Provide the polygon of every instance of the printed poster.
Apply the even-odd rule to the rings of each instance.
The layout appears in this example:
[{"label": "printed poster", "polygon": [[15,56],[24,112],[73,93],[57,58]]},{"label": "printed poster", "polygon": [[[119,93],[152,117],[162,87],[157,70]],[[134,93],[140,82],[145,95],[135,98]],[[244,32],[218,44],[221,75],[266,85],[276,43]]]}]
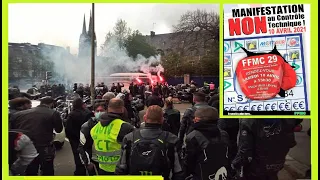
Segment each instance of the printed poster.
[{"label": "printed poster", "polygon": [[224,115],[310,115],[310,39],[310,5],[304,4],[295,4],[273,5],[263,4],[257,5],[248,5],[240,4],[238,5],[224,5],[224,84],[223,88],[224,104]]}]

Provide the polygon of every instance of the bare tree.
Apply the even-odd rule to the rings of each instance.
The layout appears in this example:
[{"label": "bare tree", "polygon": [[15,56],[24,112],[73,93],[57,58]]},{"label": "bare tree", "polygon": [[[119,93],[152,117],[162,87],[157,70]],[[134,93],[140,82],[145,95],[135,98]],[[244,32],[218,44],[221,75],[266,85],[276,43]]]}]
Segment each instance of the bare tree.
[{"label": "bare tree", "polygon": [[177,25],[173,26],[174,30],[172,37],[173,42],[177,48],[175,49],[181,49],[181,45],[184,52],[179,52],[185,57],[179,57],[189,61],[186,59],[190,59],[189,63],[185,62],[183,69],[187,71],[183,73],[191,73],[195,70],[194,63],[196,63],[197,69],[197,74],[206,75],[217,76],[219,72],[219,38],[220,18],[218,14],[214,11],[208,12],[204,10],[198,10],[193,11],[189,11],[182,15]]},{"label": "bare tree", "polygon": [[176,34],[174,38],[178,41],[188,41],[187,45],[192,46],[198,46],[196,47],[203,46],[201,48],[206,48],[207,46],[211,46],[212,42],[218,40],[219,40],[219,16],[216,12],[212,11],[213,12],[208,12],[204,10],[199,10],[199,9],[195,11],[189,11],[182,15],[178,24],[174,26],[173,26],[175,34]]}]

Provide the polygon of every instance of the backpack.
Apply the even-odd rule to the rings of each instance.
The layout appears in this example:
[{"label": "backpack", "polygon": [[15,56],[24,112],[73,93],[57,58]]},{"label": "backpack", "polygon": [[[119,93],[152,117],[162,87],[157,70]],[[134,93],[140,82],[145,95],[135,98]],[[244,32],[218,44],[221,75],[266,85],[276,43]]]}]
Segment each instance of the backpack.
[{"label": "backpack", "polygon": [[140,133],[140,130],[138,130],[133,132],[133,139],[131,147],[129,165],[129,175],[159,175],[168,176],[165,171],[168,169],[167,148],[166,140],[170,132],[163,131],[157,138],[151,139],[143,138]]},{"label": "backpack", "polygon": [[195,174],[199,175],[200,179],[203,180],[227,180],[228,178],[228,173],[227,171],[229,162],[228,159],[228,147],[227,143],[223,142],[221,139],[221,134],[219,137],[212,139],[208,140],[202,133],[196,130],[194,130],[196,134],[195,136],[197,141],[200,146],[202,154],[201,152],[198,157],[198,163],[195,170]]}]

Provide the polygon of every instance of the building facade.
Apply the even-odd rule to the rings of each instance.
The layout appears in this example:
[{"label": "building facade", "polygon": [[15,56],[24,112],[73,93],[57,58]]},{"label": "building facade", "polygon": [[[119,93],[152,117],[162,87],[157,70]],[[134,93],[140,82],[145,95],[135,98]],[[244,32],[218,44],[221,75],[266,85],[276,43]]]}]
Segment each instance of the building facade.
[{"label": "building facade", "polygon": [[157,34],[153,31],[151,31],[150,34],[145,36],[147,43],[156,48],[156,49],[161,55],[165,55],[171,52],[175,52],[183,56],[202,56],[206,54],[206,48],[204,42],[199,38],[195,37],[195,34],[191,34],[189,35],[185,33],[173,33],[161,34]]},{"label": "building facade", "polygon": [[[178,64],[176,68],[181,68],[178,66],[184,63],[189,64],[194,67],[201,65],[200,61],[202,57],[208,54],[210,48],[206,46],[205,41],[201,37],[205,34],[188,33],[190,34],[184,33],[175,33],[161,34],[157,34],[151,30],[150,35],[146,35],[145,38],[148,44],[149,44],[155,48],[159,54],[165,58],[166,55],[172,52],[176,53],[183,57],[183,61]],[[211,43],[208,40],[207,43]]]},{"label": "building facade", "polygon": [[40,81],[45,78],[45,71],[52,71],[54,68],[54,61],[57,59],[69,59],[74,57],[63,47],[40,43],[36,45],[28,43],[8,43],[9,57],[9,81],[15,81],[23,79],[24,80],[36,81]]}]

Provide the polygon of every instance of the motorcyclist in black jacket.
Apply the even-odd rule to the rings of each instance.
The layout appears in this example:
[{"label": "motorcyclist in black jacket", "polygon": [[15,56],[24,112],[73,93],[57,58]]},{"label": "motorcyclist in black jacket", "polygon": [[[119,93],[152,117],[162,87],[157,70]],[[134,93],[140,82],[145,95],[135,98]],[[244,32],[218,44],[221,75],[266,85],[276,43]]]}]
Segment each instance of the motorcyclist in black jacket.
[{"label": "motorcyclist in black jacket", "polygon": [[77,98],[71,103],[73,104],[73,108],[67,118],[66,132],[66,136],[69,140],[73,154],[74,158],[75,168],[74,175],[77,176],[86,175],[86,171],[85,168],[81,162],[79,156],[77,149],[80,143],[79,138],[80,140],[80,134],[81,126],[87,121],[89,116],[87,111],[85,111],[84,104],[81,98]]},{"label": "motorcyclist in black jacket", "polygon": [[165,121],[163,125],[163,130],[169,131],[177,136],[178,136],[179,131],[180,127],[180,111],[174,108],[173,104],[173,100],[172,97],[168,97],[167,99],[166,97],[165,104],[166,108],[164,110],[164,119]]},{"label": "motorcyclist in black jacket", "polygon": [[76,93],[79,94],[79,95],[82,99],[84,95],[84,88],[82,84],[81,83],[79,87],[77,87]]},{"label": "motorcyclist in black jacket", "polygon": [[[107,127],[111,129],[113,128],[117,128],[118,133],[116,138],[117,142],[121,144],[122,143],[125,136],[129,133],[133,131],[134,131],[134,127],[130,124],[125,122],[121,124],[120,128],[118,127],[114,127],[111,123],[115,120],[120,119],[123,121],[124,105],[124,101],[118,98],[114,98],[109,101],[109,103],[107,113],[103,113],[100,118],[100,120],[97,125],[101,125],[103,127]],[[115,173],[113,172],[108,172],[100,168],[99,169],[99,175],[110,175]],[[92,133],[91,136],[92,138]]]},{"label": "motorcyclist in black jacket", "polygon": [[162,98],[159,97],[158,91],[159,90],[155,89],[152,94],[152,95],[147,98],[146,102],[146,106],[148,107],[153,105],[157,105],[161,107],[164,107],[164,104]]},{"label": "motorcyclist in black jacket", "polygon": [[205,94],[201,92],[196,92],[198,93],[194,93],[193,98],[193,102],[196,104],[190,108],[186,109],[186,110],[182,118],[179,133],[179,137],[178,135],[181,144],[183,144],[185,135],[187,135],[192,130],[192,126],[194,117],[194,113],[196,110],[197,109],[201,107],[210,107],[205,101]]},{"label": "motorcyclist in black jacket", "polygon": [[[223,130],[227,132],[229,136],[229,160],[232,161],[236,155],[237,153],[238,148],[237,147],[237,143],[239,127],[239,119],[233,119],[227,118],[229,119],[224,119],[220,118],[218,121],[218,127]],[[208,104],[215,108],[219,111],[219,102],[220,104],[219,97],[219,92],[211,97]]]},{"label": "motorcyclist in black jacket", "polygon": [[86,168],[88,172],[89,175],[97,175],[96,169],[99,168],[99,165],[93,144],[93,140],[90,134],[91,129],[97,124],[100,119],[101,115],[106,112],[106,108],[104,103],[97,103],[96,105],[95,103],[94,111],[95,117],[93,117],[86,122],[81,126],[80,135],[80,143],[78,149],[79,154],[82,162]]},{"label": "motorcyclist in black jacket", "polygon": [[140,95],[143,102],[144,104],[145,102],[145,94],[146,88],[144,83],[142,83],[139,87],[139,93],[138,94]]},{"label": "motorcyclist in black jacket", "polygon": [[[194,130],[188,134],[186,138],[186,153],[184,165],[186,173],[186,176],[192,175],[194,180],[202,179],[203,174],[212,174],[217,173],[221,169],[228,169],[229,165],[228,156],[229,158],[229,153],[228,149],[229,143],[229,137],[227,132],[223,130],[219,129],[217,124],[219,116],[217,109],[208,107],[203,107],[197,109],[195,113],[194,124],[192,124]],[[206,149],[212,141],[223,143],[214,147],[215,151],[208,151],[211,149]],[[223,176],[222,179],[228,174],[227,171],[218,174]],[[206,157],[212,157],[207,162],[203,162]],[[214,159],[216,158],[220,158],[222,159]],[[213,155],[215,158],[213,159]]]},{"label": "motorcyclist in black jacket", "polygon": [[133,87],[134,89],[134,83],[132,81],[129,86],[130,95],[131,93],[134,97],[135,96],[134,91]]},{"label": "motorcyclist in black jacket", "polygon": [[123,83],[119,84],[121,83],[117,83],[116,90],[117,93],[121,93],[122,91],[122,87],[124,87],[124,84]]},{"label": "motorcyclist in black jacket", "polygon": [[114,93],[115,93],[117,88],[113,82],[110,90],[110,91]]},{"label": "motorcyclist in black jacket", "polygon": [[118,97],[122,97],[121,98],[124,102],[124,106],[127,111],[127,117],[130,121],[133,117],[134,119],[134,114],[132,105],[131,103],[132,99],[132,95],[125,90],[124,89],[123,94],[124,95],[120,96],[121,95],[120,93]]},{"label": "motorcyclist in black jacket", "polygon": [[[163,172],[164,180],[168,180],[170,172],[172,172],[172,180],[184,180],[185,178],[182,165],[181,160],[178,154],[180,149],[178,144],[179,142],[177,138],[174,134],[168,132],[167,138],[163,140],[167,145],[167,155],[169,162],[167,172]],[[164,131],[160,129],[163,122],[163,112],[161,108],[157,105],[153,105],[148,108],[144,116],[145,126],[143,129],[139,129],[140,133],[142,138],[151,139],[157,139]],[[135,140],[133,136],[133,132],[126,135],[123,140],[122,147],[121,158],[118,163],[116,169],[115,174],[120,175],[128,175],[130,171],[129,167],[130,157],[130,149],[128,149]],[[138,161],[137,164],[138,166]]]},{"label": "motorcyclist in black jacket", "polygon": [[53,110],[54,99],[50,97],[45,97],[40,100],[40,105],[34,108],[22,111],[16,113],[10,118],[11,124],[11,129],[18,129],[24,132],[33,142],[39,154],[39,155],[28,167],[26,171],[26,175],[38,175],[39,167],[41,165],[42,175],[49,176],[54,176],[54,167],[55,149],[53,144],[54,130],[58,133],[62,132],[63,128],[62,120],[60,115],[57,111]]},{"label": "motorcyclist in black jacket", "polygon": [[240,124],[238,153],[237,154],[231,165],[233,169],[239,170],[243,169],[243,174],[246,180],[278,180],[277,174],[284,166],[286,156],[290,149],[294,147],[296,144],[294,133],[295,121],[294,119],[240,119]]}]

